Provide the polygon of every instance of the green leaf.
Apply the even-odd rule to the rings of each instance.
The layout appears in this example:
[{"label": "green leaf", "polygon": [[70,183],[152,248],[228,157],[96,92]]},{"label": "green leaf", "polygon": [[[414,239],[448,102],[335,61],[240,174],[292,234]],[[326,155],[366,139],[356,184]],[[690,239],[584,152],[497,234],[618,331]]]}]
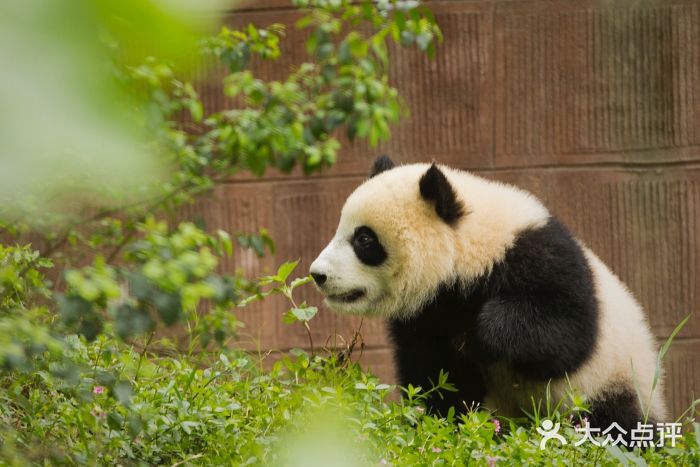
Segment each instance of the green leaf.
[{"label": "green leaf", "polygon": [[394,21],[399,30],[402,31],[406,28],[406,18],[405,14],[401,11],[396,11],[394,15]]},{"label": "green leaf", "polygon": [[59,306],[59,312],[61,320],[67,325],[70,326],[75,325],[82,317],[91,313],[92,308],[92,304],[81,297],[75,296],[59,296],[58,300]]},{"label": "green leaf", "polygon": [[421,51],[426,51],[428,48],[431,42],[431,37],[430,35],[425,33],[420,33],[416,38],[416,43]]},{"label": "green leaf", "polygon": [[112,430],[119,431],[121,430],[124,419],[121,415],[116,412],[109,412],[107,416],[107,424]]},{"label": "green leaf", "polygon": [[107,348],[102,351],[102,362],[104,366],[108,366],[112,361],[114,355],[113,354],[111,349]]},{"label": "green leaf", "polygon": [[356,58],[362,58],[366,56],[368,49],[368,43],[359,34],[355,32],[351,32],[348,36],[346,40],[348,41],[351,53]]},{"label": "green leaf", "polygon": [[219,358],[221,361],[227,368],[231,366],[231,364],[228,358],[225,354],[221,353],[219,357]]},{"label": "green leaf", "polygon": [[213,299],[216,303],[221,305],[231,301],[235,301],[238,296],[234,283],[230,278],[215,276],[213,276],[206,279],[206,283],[213,289],[214,293]]},{"label": "green leaf", "polygon": [[182,310],[182,304],[180,294],[167,293],[162,291],[155,291],[153,295],[153,304],[158,311],[161,318],[166,325],[172,325],[180,318]]},{"label": "green leaf", "polygon": [[405,46],[410,46],[415,40],[415,35],[411,32],[407,30],[405,30],[401,32],[400,37],[400,42],[402,46],[407,47]]},{"label": "green leaf", "polygon": [[139,273],[131,273],[128,275],[129,283],[129,289],[132,294],[140,300],[147,300],[153,288],[153,285],[150,280],[143,275]]},{"label": "green leaf", "polygon": [[386,44],[384,41],[372,41],[372,49],[377,56],[383,64],[384,66],[388,66],[388,59],[389,61],[388,54]]},{"label": "green leaf", "polygon": [[288,324],[296,322],[308,322],[317,314],[318,310],[316,307],[302,306],[304,307],[292,308],[285,314],[284,321]]},{"label": "green leaf", "polygon": [[615,459],[622,465],[626,466],[630,464],[622,451],[619,447],[615,445],[610,444],[605,446],[606,451]]},{"label": "green leaf", "polygon": [[313,24],[314,20],[314,16],[312,15],[307,15],[299,19],[296,23],[296,27],[300,29],[306,28],[307,27]]},{"label": "green leaf", "polygon": [[255,251],[259,258],[264,256],[264,245],[265,245],[263,240],[260,236],[256,235],[251,235],[250,238],[250,247]]},{"label": "green leaf", "polygon": [[191,100],[189,103],[189,110],[193,121],[198,123],[202,120],[203,116],[203,107],[201,102],[197,100]]},{"label": "green leaf", "polygon": [[113,390],[115,398],[119,401],[122,405],[127,406],[130,404],[133,394],[131,385],[128,381],[120,380],[114,385]]},{"label": "green leaf", "polygon": [[108,387],[112,387],[116,381],[116,376],[110,371],[99,370],[95,375],[95,379],[100,385]]},{"label": "green leaf", "polygon": [[277,271],[276,278],[279,282],[285,282],[288,277],[298,264],[299,260],[290,262],[286,262],[279,266]]},{"label": "green leaf", "polygon": [[128,432],[132,439],[137,437],[140,434],[144,427],[144,423],[138,414],[130,413],[127,419],[127,428]]},{"label": "green leaf", "polygon": [[313,281],[313,279],[310,275],[305,277],[300,277],[295,279],[291,282],[290,287],[293,290],[298,287],[309,283]]},{"label": "green leaf", "polygon": [[102,322],[101,318],[94,314],[92,314],[83,317],[80,324],[79,331],[85,338],[89,342],[93,341],[102,330]]},{"label": "green leaf", "polygon": [[133,335],[137,335],[152,331],[154,327],[154,323],[152,318],[146,311],[137,309],[128,304],[122,304],[116,309],[115,316],[115,330],[121,339],[126,339]]},{"label": "green leaf", "polygon": [[217,234],[220,242],[223,248],[225,253],[229,256],[233,256],[233,246],[230,235],[226,232],[222,230],[217,230]]},{"label": "green leaf", "polygon": [[692,315],[689,314],[677,325],[671,334],[661,348],[658,355],[657,360],[657,364],[656,366],[652,384],[652,389],[655,389],[657,385],[661,370],[661,364],[673,341],[676,335],[680,332]]},{"label": "green leaf", "polygon": [[271,254],[275,254],[276,248],[275,243],[273,239],[265,228],[261,228],[263,229],[260,229],[259,236],[262,238],[263,242],[267,247]]}]

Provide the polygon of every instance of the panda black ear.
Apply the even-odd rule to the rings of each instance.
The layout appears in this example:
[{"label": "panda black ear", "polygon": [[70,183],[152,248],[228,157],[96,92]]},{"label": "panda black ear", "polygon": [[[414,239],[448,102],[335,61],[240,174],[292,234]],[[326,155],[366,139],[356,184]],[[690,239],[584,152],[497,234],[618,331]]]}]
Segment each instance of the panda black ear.
[{"label": "panda black ear", "polygon": [[441,218],[447,223],[452,225],[464,215],[464,207],[461,201],[457,197],[457,195],[442,171],[433,163],[427,171],[421,178],[419,182],[420,193],[423,198],[429,202],[434,203],[437,214]]},{"label": "panda black ear", "polygon": [[372,166],[369,179],[384,171],[392,169],[395,165],[393,161],[386,155],[383,155],[376,158]]}]

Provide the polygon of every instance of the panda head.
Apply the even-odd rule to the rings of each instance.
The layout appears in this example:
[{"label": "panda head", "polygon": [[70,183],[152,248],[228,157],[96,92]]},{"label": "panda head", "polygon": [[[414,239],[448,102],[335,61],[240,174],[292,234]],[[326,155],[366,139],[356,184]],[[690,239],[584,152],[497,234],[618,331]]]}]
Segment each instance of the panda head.
[{"label": "panda head", "polygon": [[326,296],[326,304],[336,312],[349,314],[379,316],[387,318],[407,318],[433,297],[440,285],[455,281],[456,241],[456,227],[465,216],[464,204],[448,180],[450,169],[428,164],[416,164],[397,166],[385,155],[375,161],[368,179],[349,196],[342,210],[340,220],[335,236],[311,265],[310,272],[320,290]]}]

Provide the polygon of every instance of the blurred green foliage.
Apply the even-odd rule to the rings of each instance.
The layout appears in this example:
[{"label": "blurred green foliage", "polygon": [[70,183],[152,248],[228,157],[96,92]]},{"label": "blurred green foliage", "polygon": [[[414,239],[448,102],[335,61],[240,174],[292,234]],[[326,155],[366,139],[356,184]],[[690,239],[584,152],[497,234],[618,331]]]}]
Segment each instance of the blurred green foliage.
[{"label": "blurred green foliage", "polygon": [[203,6],[214,2],[179,1],[180,8],[165,8],[156,0],[132,0],[115,2],[104,0],[78,0],[67,4],[59,0],[43,0],[38,2],[9,1],[0,3],[0,60],[3,64],[0,76],[0,165],[0,197],[5,209],[22,208],[21,201],[31,194],[37,204],[57,206],[78,196],[107,200],[111,190],[126,190],[159,176],[164,168],[150,153],[147,140],[139,135],[138,129],[125,115],[123,108],[131,102],[113,78],[112,58],[132,62],[153,54],[184,66],[186,58],[191,59],[199,36],[214,25],[215,16],[200,14]]}]

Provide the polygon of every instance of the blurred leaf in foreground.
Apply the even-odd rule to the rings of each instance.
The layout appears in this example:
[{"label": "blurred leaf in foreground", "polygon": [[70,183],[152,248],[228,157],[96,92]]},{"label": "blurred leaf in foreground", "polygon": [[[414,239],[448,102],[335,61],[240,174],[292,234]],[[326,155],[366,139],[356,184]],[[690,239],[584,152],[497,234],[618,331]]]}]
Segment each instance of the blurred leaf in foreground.
[{"label": "blurred leaf in foreground", "polygon": [[173,62],[181,62],[196,44],[197,36],[207,28],[216,15],[193,10],[216,10],[219,2],[176,1],[167,3],[143,0],[110,1],[104,0],[81,0],[68,4],[58,0],[45,0],[37,2],[1,2],[0,7],[0,102],[4,103],[0,109],[0,197],[5,208],[30,194],[36,203],[48,202],[61,203],[62,197],[94,201],[104,195],[104,187],[109,186],[113,193],[128,189],[159,175],[161,168],[124,110],[129,104],[128,98],[116,85],[111,64],[113,52],[107,45],[119,43],[119,60],[139,60],[138,52],[147,50]]}]

